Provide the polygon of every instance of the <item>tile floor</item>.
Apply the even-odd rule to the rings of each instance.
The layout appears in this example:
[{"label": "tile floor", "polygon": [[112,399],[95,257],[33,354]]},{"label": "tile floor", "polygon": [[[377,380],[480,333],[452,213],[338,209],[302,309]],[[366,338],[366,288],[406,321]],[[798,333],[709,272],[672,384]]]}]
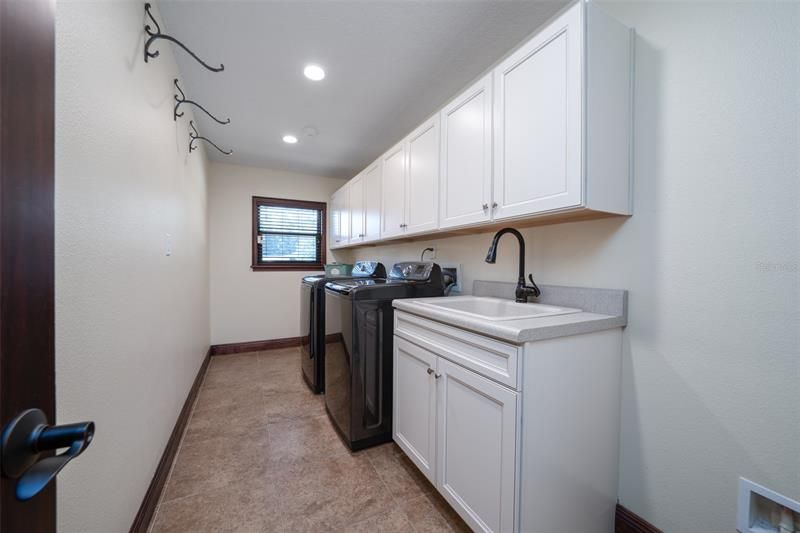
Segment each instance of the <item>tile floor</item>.
[{"label": "tile floor", "polygon": [[174,465],[151,527],[151,533],[184,532],[323,532],[332,531],[375,532],[437,532],[470,531],[394,443],[352,453],[344,446],[326,416],[323,397],[311,394],[299,374],[299,349],[291,349],[212,357]]}]

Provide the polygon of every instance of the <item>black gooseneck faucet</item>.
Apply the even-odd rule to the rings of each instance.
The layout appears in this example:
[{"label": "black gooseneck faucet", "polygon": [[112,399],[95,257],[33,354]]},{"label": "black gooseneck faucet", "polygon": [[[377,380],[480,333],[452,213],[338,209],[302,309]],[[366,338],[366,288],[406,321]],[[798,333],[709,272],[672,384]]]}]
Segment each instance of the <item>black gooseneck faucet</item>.
[{"label": "black gooseneck faucet", "polygon": [[511,233],[517,238],[519,245],[519,273],[517,285],[515,292],[515,302],[527,303],[529,294],[537,297],[542,293],[534,281],[531,274],[529,276],[530,286],[526,285],[525,274],[525,246],[524,239],[520,232],[513,228],[503,228],[496,233],[493,238],[485,259],[486,263],[495,264],[496,260],[497,248],[498,243],[501,236],[507,233]]}]

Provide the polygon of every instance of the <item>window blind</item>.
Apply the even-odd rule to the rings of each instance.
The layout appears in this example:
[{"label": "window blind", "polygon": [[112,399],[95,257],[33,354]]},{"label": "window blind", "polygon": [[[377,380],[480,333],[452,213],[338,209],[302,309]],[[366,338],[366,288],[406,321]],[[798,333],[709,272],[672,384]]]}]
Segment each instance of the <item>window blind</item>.
[{"label": "window blind", "polygon": [[262,264],[287,263],[300,264],[304,263],[317,264],[321,263],[321,247],[322,217],[319,209],[270,205],[266,203],[260,203],[257,207],[258,261]]}]

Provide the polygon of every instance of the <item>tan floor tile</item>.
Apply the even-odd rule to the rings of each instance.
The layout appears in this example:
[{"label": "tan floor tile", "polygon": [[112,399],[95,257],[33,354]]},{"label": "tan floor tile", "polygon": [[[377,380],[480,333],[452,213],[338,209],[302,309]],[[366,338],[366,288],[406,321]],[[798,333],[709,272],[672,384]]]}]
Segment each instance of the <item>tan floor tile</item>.
[{"label": "tan floor tile", "polygon": [[265,460],[265,451],[269,447],[266,428],[258,428],[251,433],[238,437],[219,437],[192,444],[183,444],[174,465],[162,499],[167,501],[209,490],[221,488],[246,481],[256,476],[260,466]]},{"label": "tan floor tile", "polygon": [[213,369],[219,367],[229,367],[239,365],[245,365],[257,363],[262,352],[254,351],[256,352],[250,352],[220,355],[211,357],[209,364],[209,369]]},{"label": "tan floor tile", "polygon": [[422,494],[433,492],[435,489],[427,479],[394,442],[380,446],[372,448],[365,451],[374,467],[394,498],[398,501],[411,498],[415,498]]},{"label": "tan floor tile", "polygon": [[314,528],[331,529],[338,529],[384,512],[393,507],[393,500],[371,465],[364,456],[353,455],[345,457],[325,460],[313,465],[313,472],[309,476],[314,488],[313,499],[304,509],[305,514],[311,521]]},{"label": "tan floor tile", "polygon": [[446,517],[441,514],[426,496],[423,495],[400,503],[400,507],[417,533],[451,533],[453,530],[450,526]]},{"label": "tan floor tile", "polygon": [[349,451],[345,446],[334,429],[326,414],[316,417],[308,418],[286,419],[271,423],[267,425],[270,445],[268,460],[281,462],[304,461],[318,461],[333,457],[349,455]]},{"label": "tan floor tile", "polygon": [[258,511],[264,494],[244,486],[235,486],[211,490],[163,503],[158,508],[151,533],[223,532],[256,533],[264,530],[265,517]]},{"label": "tan floor tile", "polygon": [[274,390],[269,390],[264,393],[264,406],[267,417],[270,422],[274,422],[287,419],[303,418],[308,417],[315,417],[325,414],[324,397],[312,393],[307,389],[293,392]]},{"label": "tan floor tile", "polygon": [[193,414],[189,421],[183,441],[185,444],[199,442],[222,437],[238,437],[250,434],[257,428],[264,427],[270,419],[260,393],[253,401],[240,403],[216,408],[210,408]]},{"label": "tan floor tile", "polygon": [[413,527],[404,513],[398,509],[393,509],[372,517],[352,525],[344,527],[340,531],[344,533],[405,533],[414,531]]},{"label": "tan floor tile", "polygon": [[232,387],[206,386],[202,386],[198,394],[198,397],[193,409],[194,413],[206,411],[211,409],[235,406],[263,400],[264,385],[260,383],[244,382]]}]

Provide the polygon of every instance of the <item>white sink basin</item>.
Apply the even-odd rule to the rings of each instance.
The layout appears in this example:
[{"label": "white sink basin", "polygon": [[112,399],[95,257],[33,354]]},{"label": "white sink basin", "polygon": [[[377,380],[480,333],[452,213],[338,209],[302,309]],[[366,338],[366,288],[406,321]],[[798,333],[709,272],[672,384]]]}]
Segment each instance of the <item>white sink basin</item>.
[{"label": "white sink basin", "polygon": [[442,311],[455,313],[480,319],[492,321],[498,321],[537,318],[549,316],[568,314],[581,312],[580,309],[530,303],[518,303],[510,300],[488,297],[464,296],[453,296],[455,297],[419,299],[416,303],[438,309]]}]

